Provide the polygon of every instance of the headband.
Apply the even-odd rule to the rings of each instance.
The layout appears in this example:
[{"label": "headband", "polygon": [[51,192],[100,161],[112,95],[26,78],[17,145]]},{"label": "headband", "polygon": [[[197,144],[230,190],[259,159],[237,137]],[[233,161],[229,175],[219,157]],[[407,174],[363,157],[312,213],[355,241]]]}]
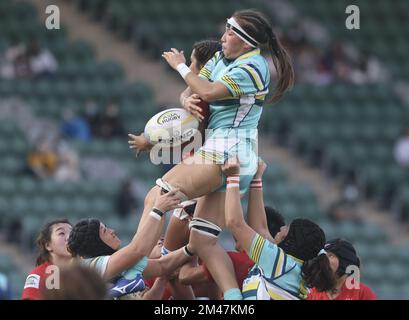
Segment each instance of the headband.
[{"label": "headband", "polygon": [[227,19],[226,27],[231,30],[240,38],[249,45],[254,48],[258,47],[259,43],[245,31],[244,30],[237,22],[232,16],[231,18]]}]

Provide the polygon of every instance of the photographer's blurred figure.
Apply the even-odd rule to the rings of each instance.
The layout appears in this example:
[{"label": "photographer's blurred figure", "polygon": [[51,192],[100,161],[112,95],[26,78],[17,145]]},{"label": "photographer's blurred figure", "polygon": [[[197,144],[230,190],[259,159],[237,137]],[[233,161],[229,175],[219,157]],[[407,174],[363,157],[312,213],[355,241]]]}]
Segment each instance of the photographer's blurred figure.
[{"label": "photographer's blurred figure", "polygon": [[106,284],[102,278],[94,269],[76,264],[73,265],[62,268],[59,272],[59,284],[53,288],[44,287],[42,293],[43,300],[104,300],[108,299],[108,290]]},{"label": "photographer's blurred figure", "polygon": [[405,168],[409,168],[409,128],[407,128],[404,135],[396,142],[394,150],[394,156],[396,161],[400,166]]}]

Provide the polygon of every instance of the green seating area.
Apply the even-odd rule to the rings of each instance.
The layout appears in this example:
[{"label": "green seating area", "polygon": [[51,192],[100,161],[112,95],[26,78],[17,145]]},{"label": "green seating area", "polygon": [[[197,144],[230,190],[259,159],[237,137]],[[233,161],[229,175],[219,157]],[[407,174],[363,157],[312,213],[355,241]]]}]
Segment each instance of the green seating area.
[{"label": "green seating area", "polygon": [[13,299],[21,299],[22,289],[24,287],[25,279],[24,275],[14,271],[17,269],[16,265],[11,256],[1,253],[0,254],[0,272],[7,276],[10,286]]},{"label": "green seating area", "polygon": [[[374,55],[387,65],[396,79],[409,79],[409,62],[406,61],[406,57],[409,50],[409,44],[407,40],[409,37],[409,22],[407,18],[409,11],[409,3],[405,0],[397,0],[392,2],[387,0],[375,0],[371,1],[363,0],[358,0],[353,2],[346,0],[329,1],[323,0],[314,0],[310,1],[296,0],[289,0],[289,2],[295,6],[303,16],[308,16],[317,20],[329,31],[331,38],[351,44],[370,55]],[[349,30],[344,27],[346,18],[345,9],[352,4],[358,6],[360,10],[360,30]]]},{"label": "green seating area", "polygon": [[[41,24],[35,9],[29,2],[5,0],[0,3],[0,50],[6,50],[11,46],[19,44],[28,45],[32,40],[36,40],[55,55],[58,62],[58,72],[50,79],[35,79],[26,78],[0,79],[0,98],[19,97],[39,119],[49,119],[59,126],[64,109],[69,109],[78,114],[83,114],[86,102],[91,99],[103,106],[112,101],[118,103],[120,110],[120,117],[126,132],[138,133],[142,131],[147,120],[156,112],[151,89],[143,82],[129,83],[124,78],[124,71],[117,61],[97,61],[93,48],[85,41],[69,41],[65,29],[49,31]],[[17,121],[0,120],[0,159],[2,170],[0,176],[0,232],[7,232],[12,224],[20,223],[22,227],[21,243],[26,247],[33,248],[35,239],[41,226],[49,219],[60,217],[67,217],[74,223],[81,218],[93,216],[105,220],[114,221],[128,231],[126,235],[130,239],[130,229],[135,233],[137,221],[128,220],[119,221],[115,202],[120,189],[121,181],[114,179],[84,179],[78,182],[70,182],[58,183],[52,179],[40,180],[27,176],[24,172],[28,152],[33,148]],[[80,161],[89,158],[109,158],[118,163],[125,171],[127,177],[135,179],[148,190],[153,180],[162,174],[160,168],[149,163],[147,156],[140,156],[137,160],[129,150],[127,143],[128,138],[125,133],[123,137],[108,140],[94,139],[89,142],[70,141],[69,145],[77,151]]]},{"label": "green seating area", "polygon": [[268,12],[261,1],[249,0],[212,0],[204,2],[199,0],[190,0],[188,6],[184,0],[175,0],[171,1],[157,0],[148,4],[142,0],[124,0],[120,1],[106,0],[76,0],[79,8],[88,12],[95,18],[104,22],[110,29],[124,38],[135,42],[137,46],[155,59],[159,59],[163,50],[175,47],[190,53],[192,44],[196,41],[212,37],[219,38],[225,21],[234,11],[245,8],[252,8],[256,7],[263,11]]},{"label": "green seating area", "polygon": [[[274,135],[280,142],[285,143],[310,164],[321,166],[329,175],[346,180],[353,174],[364,195],[379,202],[384,207],[391,208],[397,198],[387,201],[386,197],[408,183],[409,173],[395,162],[393,154],[393,149],[396,142],[409,123],[409,117],[406,106],[397,98],[391,88],[374,85],[356,86],[344,84],[337,84],[324,88],[307,85],[298,84],[283,100],[273,107],[266,107],[261,126],[261,130],[268,134]],[[399,216],[407,216],[407,211],[403,205]]]}]

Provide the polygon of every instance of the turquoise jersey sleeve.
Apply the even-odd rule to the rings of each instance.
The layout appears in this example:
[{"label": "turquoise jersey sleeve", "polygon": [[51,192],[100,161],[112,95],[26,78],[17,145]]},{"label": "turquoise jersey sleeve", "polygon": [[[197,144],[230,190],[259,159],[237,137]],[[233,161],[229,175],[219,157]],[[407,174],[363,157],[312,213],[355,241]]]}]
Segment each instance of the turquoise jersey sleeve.
[{"label": "turquoise jersey sleeve", "polygon": [[81,264],[87,267],[94,268],[100,275],[102,277],[104,276],[108,262],[111,256],[101,256],[97,257],[84,259],[81,260]]},{"label": "turquoise jersey sleeve", "polygon": [[233,68],[227,73],[221,77],[218,81],[222,82],[228,89],[233,97],[250,94],[255,94],[263,91],[266,87],[266,82],[259,70],[259,69],[252,64],[243,64],[237,66]]},{"label": "turquoise jersey sleeve", "polygon": [[146,267],[148,263],[148,259],[146,256],[139,260],[134,266],[122,273],[123,277],[129,280],[133,279],[135,278],[137,274],[142,274]]},{"label": "turquoise jersey sleeve", "polygon": [[200,71],[198,76],[204,79],[210,80],[211,76],[211,74],[220,58],[221,52],[216,52],[214,56],[210,59]]},{"label": "turquoise jersey sleeve", "polygon": [[257,233],[253,239],[252,244],[250,250],[249,256],[257,265],[263,272],[267,278],[274,278],[278,277],[285,272],[287,263],[287,256],[282,249],[275,244],[265,239]]}]

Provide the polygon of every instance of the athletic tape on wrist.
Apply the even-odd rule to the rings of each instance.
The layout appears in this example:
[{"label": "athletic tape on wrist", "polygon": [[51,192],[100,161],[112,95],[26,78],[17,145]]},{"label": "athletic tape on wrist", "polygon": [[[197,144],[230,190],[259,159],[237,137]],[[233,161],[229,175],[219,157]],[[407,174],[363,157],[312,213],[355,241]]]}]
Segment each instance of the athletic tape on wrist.
[{"label": "athletic tape on wrist", "polygon": [[161,220],[162,217],[164,213],[158,209],[157,208],[153,208],[150,212],[149,215],[157,220]]},{"label": "athletic tape on wrist", "polygon": [[250,188],[261,189],[262,187],[262,180],[260,179],[253,179],[250,184]]},{"label": "athletic tape on wrist", "polygon": [[184,63],[180,63],[176,68],[176,69],[182,77],[184,79],[186,78],[187,74],[191,72],[191,69]]},{"label": "athletic tape on wrist", "polygon": [[226,188],[240,187],[240,176],[238,175],[230,175],[232,176],[228,176],[227,179],[226,184],[227,184]]}]

